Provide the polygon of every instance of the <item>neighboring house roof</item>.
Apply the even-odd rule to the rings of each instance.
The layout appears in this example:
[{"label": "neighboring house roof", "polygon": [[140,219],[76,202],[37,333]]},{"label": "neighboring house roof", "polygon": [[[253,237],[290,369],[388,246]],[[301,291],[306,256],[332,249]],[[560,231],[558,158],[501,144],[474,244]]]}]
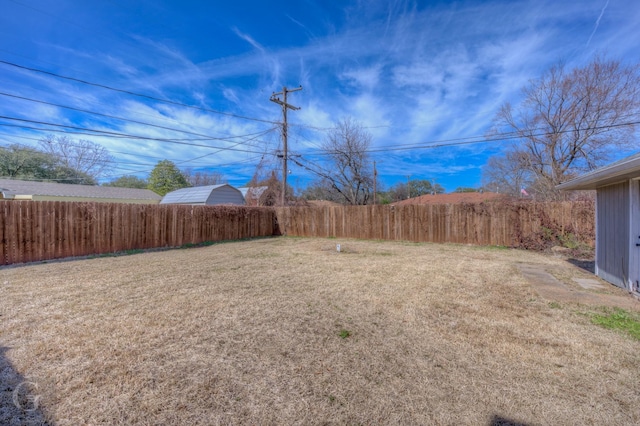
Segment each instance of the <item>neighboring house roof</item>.
[{"label": "neighboring house roof", "polygon": [[[219,185],[213,185],[185,188],[170,192],[165,195],[160,203],[165,204],[242,204],[244,198],[238,189],[227,184],[221,184]],[[220,199],[215,199],[216,192],[220,194]]]},{"label": "neighboring house roof", "polygon": [[268,190],[268,186],[256,186],[254,187],[242,187],[238,189],[242,194],[247,205],[257,206],[260,205],[261,199],[264,193]]},{"label": "neighboring house roof", "polygon": [[309,206],[316,207],[331,207],[342,206],[342,205],[336,202],[325,200],[306,200],[306,202]]},{"label": "neighboring house roof", "polygon": [[466,192],[462,193],[436,194],[430,194],[412,198],[393,203],[395,205],[429,204],[448,204],[471,203],[477,203],[489,201],[504,197],[504,194],[488,192]]},{"label": "neighboring house roof", "polygon": [[622,182],[640,177],[640,153],[638,153],[603,167],[597,169],[555,187],[561,190],[590,190],[608,185]]},{"label": "neighboring house roof", "polygon": [[251,197],[257,199],[261,197],[265,190],[269,189],[268,188],[267,186],[258,186],[254,187],[243,187],[237,188],[242,194],[245,199],[247,198],[247,193]]},{"label": "neighboring house roof", "polygon": [[5,199],[12,199],[18,196],[35,196],[81,198],[141,200],[158,201],[162,198],[152,191],[147,189],[138,189],[87,185],[67,184],[18,180],[8,179],[0,179],[0,190]]}]

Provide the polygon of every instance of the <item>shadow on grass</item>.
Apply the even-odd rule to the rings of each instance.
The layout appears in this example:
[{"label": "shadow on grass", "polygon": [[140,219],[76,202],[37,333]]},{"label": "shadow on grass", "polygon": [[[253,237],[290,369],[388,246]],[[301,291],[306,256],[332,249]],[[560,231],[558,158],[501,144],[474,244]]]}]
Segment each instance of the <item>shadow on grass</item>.
[{"label": "shadow on grass", "polygon": [[593,260],[584,260],[571,258],[566,260],[568,261],[568,262],[586,271],[591,273],[595,273],[595,261]]},{"label": "shadow on grass", "polygon": [[57,263],[69,262],[81,260],[89,260],[101,258],[107,258],[129,256],[147,253],[162,252],[185,249],[194,249],[216,245],[274,238],[274,236],[266,236],[262,237],[253,237],[229,240],[211,241],[207,241],[199,243],[186,243],[180,246],[171,246],[151,248],[141,248],[131,249],[114,252],[88,254],[86,255],[57,258],[42,260],[35,260],[30,262],[20,263],[16,263],[5,265],[0,264],[0,270],[27,267],[40,264]]},{"label": "shadow on grass", "polygon": [[529,426],[525,423],[524,423],[512,420],[495,414],[489,423],[488,426]]},{"label": "shadow on grass", "polygon": [[30,426],[43,425],[49,425],[53,426],[53,423],[46,421],[43,413],[39,405],[40,399],[38,392],[40,385],[37,379],[26,378],[17,373],[12,365],[5,355],[9,348],[0,346],[0,425]]}]

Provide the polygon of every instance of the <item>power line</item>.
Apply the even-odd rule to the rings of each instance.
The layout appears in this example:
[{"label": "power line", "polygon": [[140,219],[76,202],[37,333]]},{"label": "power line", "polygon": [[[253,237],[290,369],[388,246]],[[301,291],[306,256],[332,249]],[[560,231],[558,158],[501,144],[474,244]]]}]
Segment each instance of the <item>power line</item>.
[{"label": "power line", "polygon": [[[207,157],[213,155],[217,154],[224,150],[225,149],[220,149],[216,151],[214,151],[214,152],[202,155],[189,160],[186,160],[180,163],[182,163],[189,162]],[[259,136],[255,136],[254,138],[239,142],[235,144],[230,146],[229,148],[232,148],[242,143],[245,143],[253,139],[255,139]],[[227,149],[229,149],[228,148],[224,148]]]},{"label": "power line", "polygon": [[[459,138],[424,142],[412,144],[389,147],[381,147],[362,151],[368,153],[426,149],[432,149],[451,146],[497,142],[506,141],[516,139],[521,139],[525,137],[542,137],[560,133],[561,134],[569,133],[577,131],[605,130],[613,128],[636,125],[640,124],[640,121],[628,121],[630,122],[619,123],[600,126],[593,126],[585,128],[565,130],[564,131],[548,132],[525,134],[529,129],[518,131],[502,133],[498,133],[491,137],[475,136],[463,138]],[[324,152],[310,152],[304,153],[305,155],[320,156],[334,155],[340,151],[326,151]]]},{"label": "power line", "polygon": [[[264,153],[257,156],[252,157],[245,160],[243,160],[227,163],[217,164],[211,166],[213,167],[227,167],[233,165],[248,163],[252,162],[256,159],[265,155],[274,155],[272,154]],[[104,176],[100,179],[110,179],[117,178],[131,174],[144,173],[148,173],[152,171],[153,167],[150,169],[146,168],[143,170],[139,170],[125,169],[119,168],[122,170],[127,170],[130,172],[123,175],[110,175]],[[177,164],[185,163],[184,161],[176,163]]]},{"label": "power line", "polygon": [[85,113],[99,116],[123,121],[158,128],[192,135],[205,137],[211,140],[218,140],[227,141],[231,139],[249,136],[262,133],[262,131],[249,134],[224,137],[215,137],[207,135],[174,128],[170,127],[157,125],[153,124],[112,115],[97,112],[74,107],[57,104],[45,101],[39,100],[2,92],[0,92],[0,95],[28,101],[62,108]]},{"label": "power line", "polygon": [[[16,176],[0,176],[0,179],[17,180],[27,181],[46,182],[54,182],[59,183],[62,181],[74,181],[85,180],[86,178],[77,177],[75,178],[71,177],[65,178],[57,178],[53,179],[49,178],[41,178],[25,177],[21,177],[17,178]],[[98,180],[93,180],[96,181]]]},{"label": "power line", "polygon": [[[372,153],[426,149],[432,149],[451,146],[498,142],[523,138],[522,132],[513,132],[501,133],[489,138],[478,136],[433,141],[411,144],[403,146],[385,147],[366,150],[364,152]],[[72,126],[59,125],[50,123],[0,116],[0,118],[29,122],[39,124],[70,128],[90,131],[96,133],[71,133],[74,134],[82,134],[94,136],[97,134],[105,134],[109,137],[122,138],[127,138],[172,143],[214,149],[219,149],[260,154],[262,152],[231,148],[217,147],[180,141],[175,139],[152,138],[113,132],[109,132]],[[595,126],[581,129],[577,129],[578,131],[601,130],[613,128],[640,124],[640,121],[631,121],[627,122],[601,126]],[[67,133],[58,130],[37,128],[19,125],[13,125],[5,123],[0,123],[0,126],[17,127],[45,131],[61,133]],[[567,131],[534,133],[528,136],[538,137],[547,136],[558,133],[569,133],[576,130],[565,130]],[[318,156],[324,156],[336,154],[338,151],[328,151],[324,152],[309,152],[303,154],[305,155]],[[269,129],[265,134],[273,130]]]},{"label": "power line", "polygon": [[[157,121],[167,122],[171,122],[180,125],[184,125],[184,123],[171,117],[163,115],[159,117],[158,115],[150,114],[147,112],[137,110],[135,111],[130,113],[130,114],[149,117]],[[74,95],[65,92],[65,97],[69,99],[74,99],[83,102],[87,102],[85,97],[72,96]],[[191,128],[202,129],[208,130],[210,128],[206,127],[199,126],[196,124],[190,123],[187,125]],[[30,89],[39,92],[43,92],[42,88],[34,87],[30,87]],[[8,52],[15,55],[25,57],[11,52]],[[7,51],[0,49],[0,52],[7,52]],[[50,94],[50,91],[45,91],[45,93]]]},{"label": "power line", "polygon": [[[11,144],[4,144],[0,145],[0,148],[9,149],[7,148],[16,147],[24,151],[28,151],[35,154],[47,154],[47,152],[41,150],[34,146],[17,143]],[[112,158],[104,160],[105,163],[118,164],[128,165],[135,166],[145,166],[148,164],[138,163],[131,163],[124,161],[119,161]],[[69,159],[78,159],[83,157],[80,155],[66,155],[65,157]],[[71,144],[68,146],[79,146]]]},{"label": "power line", "polygon": [[[151,171],[151,169],[139,170],[122,167],[118,167],[118,165],[142,166],[147,167],[151,166],[150,164],[142,163],[133,163],[109,160],[108,163],[113,163],[112,169],[125,170],[131,173],[142,173]],[[243,160],[226,163],[223,163],[212,165],[214,167],[225,167],[238,164],[248,163],[253,161],[256,159],[269,154],[267,153],[262,153],[259,155]],[[45,151],[41,151],[34,147],[28,145],[16,144],[19,148],[30,152],[43,154]],[[216,153],[212,153],[201,156],[192,159],[185,160],[175,163],[180,164],[189,163],[195,160],[211,155]],[[108,175],[100,178],[104,179],[124,176],[128,174],[122,175]],[[65,180],[83,179],[85,178],[70,178]],[[7,149],[8,145],[0,146]],[[68,158],[79,158],[77,157],[71,156]],[[51,179],[54,180],[63,180],[61,179]]]},{"label": "power line", "polygon": [[[320,127],[309,125],[297,123],[289,123],[289,126],[294,127],[305,128],[320,131],[330,131],[335,129],[335,126],[329,127]],[[393,127],[395,126],[387,125],[380,125],[376,126],[362,126],[362,129],[368,129],[389,128]]]},{"label": "power line", "polygon": [[[0,119],[4,119],[9,120],[42,125],[92,132],[87,134],[92,136],[101,135],[110,137],[135,139],[178,144],[190,146],[202,147],[212,149],[217,149],[242,152],[255,153],[257,154],[261,152],[235,148],[219,147],[193,143],[184,141],[205,140],[209,138],[201,139],[184,139],[162,138],[154,138],[137,135],[86,128],[76,126],[64,125],[33,120],[23,119],[0,115]],[[25,126],[0,123],[0,126],[18,127],[51,132],[66,133],[53,129],[48,129],[36,128]],[[270,129],[262,134],[267,134],[275,129]]]},{"label": "power line", "polygon": [[[245,160],[228,163],[223,163],[213,164],[210,166],[219,167],[226,167],[231,165],[240,164],[253,161],[259,157],[264,157],[264,155],[276,155],[266,152],[245,151],[243,152],[257,153],[258,155]],[[114,151],[109,151],[127,155],[144,157],[159,160],[163,160],[167,157],[154,157],[124,152]],[[127,170],[131,173],[147,173],[151,171],[151,169],[138,170],[122,168],[111,166],[116,169]],[[41,139],[30,138],[22,136],[13,136],[15,137],[38,141]],[[114,177],[119,177],[124,175],[108,175],[101,178],[104,179]],[[112,161],[116,164],[127,164],[134,165],[137,163],[129,163],[120,161],[116,162]],[[220,149],[219,151],[195,158],[197,159],[220,152]],[[194,159],[181,161],[182,164],[196,160]],[[27,147],[35,152],[35,148],[19,144],[17,145]],[[60,131],[52,130],[50,131],[67,134],[66,132]],[[152,166],[148,164],[137,164],[141,166]],[[242,152],[242,150],[236,150]],[[205,147],[212,148],[207,146]]]},{"label": "power line", "polygon": [[[164,157],[151,156],[138,153],[119,151],[108,149],[109,153],[116,154],[121,154],[127,156],[132,156],[152,159],[153,160],[162,160],[166,158]],[[42,141],[42,138],[35,138],[24,136],[5,133],[0,133],[0,136],[4,136],[12,138],[16,138],[30,140],[38,142]],[[16,143],[19,147],[23,147],[27,149],[32,149],[36,152],[38,150],[32,146],[18,143]],[[112,162],[119,164],[137,164],[135,163],[123,162],[123,161],[118,160]],[[206,156],[215,154],[221,151],[216,151],[216,152],[204,155]],[[8,147],[11,145],[5,144],[4,147]],[[229,164],[225,163],[220,166],[225,166]],[[137,165],[148,165],[140,163]],[[195,160],[191,159],[190,162]]]},{"label": "power line", "polygon": [[159,98],[148,95],[117,88],[103,84],[91,82],[84,80],[55,73],[14,63],[8,61],[0,60],[0,63],[10,66],[29,71],[43,74],[83,84],[101,88],[142,98],[169,104],[202,111],[212,113],[223,115],[235,118],[272,124],[281,124],[279,122],[250,117],[241,115],[187,104],[166,99]]},{"label": "power line", "polygon": [[310,162],[300,155],[291,155],[290,157],[293,162],[300,167],[304,169],[321,177],[331,180],[331,172],[324,169],[316,164],[312,164],[315,169],[313,169],[309,166],[302,164],[301,161],[305,161]]},{"label": "power line", "polygon": [[[445,141],[441,143],[419,146],[374,149],[363,151],[368,153],[377,152],[385,152],[415,149],[432,149],[451,146],[470,144],[495,142],[523,138],[523,131],[518,132],[508,132],[503,134],[499,134],[491,138],[486,138],[482,140],[465,140],[471,138],[462,138]],[[309,161],[302,158],[301,154],[296,156],[290,156],[291,160],[300,167],[323,178],[331,180],[331,172],[325,170],[317,164],[312,163],[314,168],[301,163],[301,160]],[[602,126],[594,126],[582,129],[577,129],[578,131],[599,130],[604,130],[616,127],[620,127],[640,124],[640,121],[632,121],[630,122],[620,123]],[[556,132],[545,132],[536,134],[526,135],[535,137],[546,136],[559,133],[569,133],[577,130],[567,130]],[[312,154],[303,154],[306,155],[312,155],[319,156],[332,155],[340,152],[338,150]],[[479,137],[470,137],[474,139]]]}]

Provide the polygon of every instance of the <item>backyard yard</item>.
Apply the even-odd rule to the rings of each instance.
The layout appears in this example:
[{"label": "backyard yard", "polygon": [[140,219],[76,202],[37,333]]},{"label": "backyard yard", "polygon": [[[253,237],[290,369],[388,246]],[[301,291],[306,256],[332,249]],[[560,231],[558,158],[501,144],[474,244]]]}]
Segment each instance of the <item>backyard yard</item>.
[{"label": "backyard yard", "polygon": [[[280,237],[219,244],[203,247],[0,268],[0,424],[31,424],[46,421],[53,425],[116,424],[441,424],[640,424],[640,341],[628,335],[593,324],[592,317],[602,308],[543,298],[521,272],[521,266],[548,271],[572,290],[575,278],[595,278],[562,258],[533,252],[478,246]],[[593,294],[623,292],[611,287]]]}]

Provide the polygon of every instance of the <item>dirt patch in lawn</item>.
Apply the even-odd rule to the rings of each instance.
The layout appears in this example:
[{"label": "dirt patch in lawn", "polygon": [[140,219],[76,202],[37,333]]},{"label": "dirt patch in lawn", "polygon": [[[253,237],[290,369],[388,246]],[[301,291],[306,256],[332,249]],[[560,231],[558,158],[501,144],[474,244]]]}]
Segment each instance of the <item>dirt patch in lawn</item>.
[{"label": "dirt patch in lawn", "polygon": [[619,333],[595,326],[580,307],[551,304],[537,293],[516,265],[525,263],[572,274],[576,267],[560,259],[531,252],[467,246],[319,239],[280,238],[214,245],[209,247],[26,266],[0,270],[0,345],[15,374],[1,384],[4,392],[12,392],[19,377],[30,378],[31,401],[38,397],[39,409],[52,424],[469,424],[488,424],[502,420],[530,424],[639,424],[640,342]]}]

